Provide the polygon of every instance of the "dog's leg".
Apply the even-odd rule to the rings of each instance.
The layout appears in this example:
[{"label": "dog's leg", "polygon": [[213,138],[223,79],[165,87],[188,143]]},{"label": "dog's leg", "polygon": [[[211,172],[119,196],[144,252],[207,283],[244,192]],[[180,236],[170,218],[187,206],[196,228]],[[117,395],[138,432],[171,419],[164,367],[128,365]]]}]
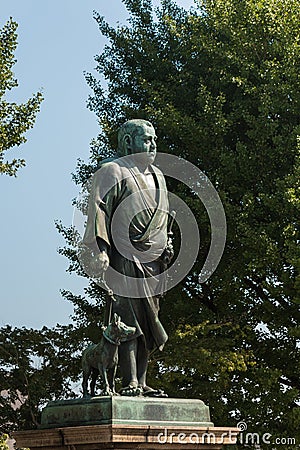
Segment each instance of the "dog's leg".
[{"label": "dog's leg", "polygon": [[83,379],[82,383],[83,397],[88,397],[88,380],[90,376],[91,372],[91,368],[90,367],[86,368],[86,366],[83,370]]},{"label": "dog's leg", "polygon": [[102,368],[102,374],[104,385],[104,389],[103,394],[106,395],[112,395],[112,390],[111,392],[110,386],[108,381],[108,377],[107,375],[108,369],[103,367]]},{"label": "dog's leg", "polygon": [[115,379],[117,368],[117,366],[114,366],[114,367],[108,370],[108,381],[110,389],[113,395],[117,395],[116,391],[115,390]]},{"label": "dog's leg", "polygon": [[90,385],[91,395],[93,398],[95,395],[95,389],[96,383],[99,373],[100,372],[96,369],[92,369],[92,376]]}]

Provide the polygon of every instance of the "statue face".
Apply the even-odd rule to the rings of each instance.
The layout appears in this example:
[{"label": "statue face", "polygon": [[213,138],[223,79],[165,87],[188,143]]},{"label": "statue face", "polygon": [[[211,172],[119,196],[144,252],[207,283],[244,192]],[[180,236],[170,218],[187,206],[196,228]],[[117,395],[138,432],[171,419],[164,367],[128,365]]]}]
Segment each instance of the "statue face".
[{"label": "statue face", "polygon": [[133,154],[136,153],[145,153],[145,161],[147,164],[151,164],[154,162],[156,155],[156,139],[157,139],[154,128],[144,125],[141,127],[139,127],[139,132],[134,138],[132,142],[132,147],[131,149]]}]

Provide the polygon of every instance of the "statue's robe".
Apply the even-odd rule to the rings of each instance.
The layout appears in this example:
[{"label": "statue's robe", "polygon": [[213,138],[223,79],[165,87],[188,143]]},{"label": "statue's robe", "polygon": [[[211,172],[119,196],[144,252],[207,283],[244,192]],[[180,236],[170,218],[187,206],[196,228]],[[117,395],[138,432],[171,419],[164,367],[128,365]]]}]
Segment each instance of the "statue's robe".
[{"label": "statue's robe", "polygon": [[[159,293],[163,292],[164,276],[160,276],[155,289],[147,284],[147,280],[156,281],[156,277],[163,272],[163,264],[159,258],[166,247],[167,241],[168,201],[166,183],[162,173],[156,166],[149,166],[156,185],[156,196],[151,195],[149,188],[141,174],[132,161],[120,158],[114,161],[104,162],[94,175],[89,199],[88,218],[83,243],[93,248],[99,239],[105,242],[110,260],[110,266],[120,273],[124,289],[114,286],[115,280],[114,276],[105,279],[115,293],[116,302],[112,302],[112,312],[120,315],[123,322],[130,326],[136,327],[136,333],[128,339],[134,339],[140,336],[145,339],[146,348],[151,351],[157,348],[162,349],[168,337],[158,317],[159,307]],[[125,292],[133,292],[132,296],[122,294]],[[143,257],[143,250],[147,256],[146,261]],[[106,276],[110,273],[108,269]]]}]

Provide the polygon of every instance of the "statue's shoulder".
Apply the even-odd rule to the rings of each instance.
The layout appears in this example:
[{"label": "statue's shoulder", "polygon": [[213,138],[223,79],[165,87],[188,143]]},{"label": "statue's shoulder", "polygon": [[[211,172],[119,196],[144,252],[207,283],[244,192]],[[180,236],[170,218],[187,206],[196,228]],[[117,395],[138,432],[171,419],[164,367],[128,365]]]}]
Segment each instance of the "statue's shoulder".
[{"label": "statue's shoulder", "polygon": [[151,169],[160,181],[165,184],[165,178],[163,173],[157,166],[151,165]]},{"label": "statue's shoulder", "polygon": [[121,172],[120,165],[118,162],[118,158],[116,157],[114,158],[108,158],[102,161],[101,162],[98,166],[95,172],[96,177],[97,176],[101,176],[104,174],[115,176],[119,175]]},{"label": "statue's shoulder", "polygon": [[160,176],[164,176],[162,171],[156,166],[155,165],[151,165],[151,169],[156,175]]}]

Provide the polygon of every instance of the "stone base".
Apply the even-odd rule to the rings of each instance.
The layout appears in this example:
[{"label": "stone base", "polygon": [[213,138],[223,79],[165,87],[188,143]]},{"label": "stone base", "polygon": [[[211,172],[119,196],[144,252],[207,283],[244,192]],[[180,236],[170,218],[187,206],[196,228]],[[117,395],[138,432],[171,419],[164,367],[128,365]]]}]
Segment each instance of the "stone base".
[{"label": "stone base", "polygon": [[104,450],[108,449],[113,450],[180,450],[194,450],[198,449],[205,450],[216,449],[221,449],[223,445],[235,444],[239,431],[237,428],[215,427],[183,427],[173,426],[163,427],[148,425],[149,426],[131,425],[97,425],[93,426],[83,426],[16,432],[13,435],[16,441],[17,448],[30,448],[30,450]]},{"label": "stone base", "polygon": [[212,427],[213,423],[210,420],[209,408],[201,400],[191,399],[156,398],[115,396],[111,397],[105,396],[88,399],[80,399],[50,402],[42,411],[41,428],[55,428],[94,425],[134,425],[145,426],[149,425],[169,427],[174,426]]},{"label": "stone base", "polygon": [[221,449],[223,445],[235,444],[239,430],[235,428],[214,427],[210,420],[209,408],[200,400],[186,399],[153,398],[137,397],[119,397],[96,397],[89,399],[82,399],[50,402],[42,412],[41,429],[15,432],[13,436],[16,441],[17,448],[30,448],[30,450],[158,450],[170,450]]}]

